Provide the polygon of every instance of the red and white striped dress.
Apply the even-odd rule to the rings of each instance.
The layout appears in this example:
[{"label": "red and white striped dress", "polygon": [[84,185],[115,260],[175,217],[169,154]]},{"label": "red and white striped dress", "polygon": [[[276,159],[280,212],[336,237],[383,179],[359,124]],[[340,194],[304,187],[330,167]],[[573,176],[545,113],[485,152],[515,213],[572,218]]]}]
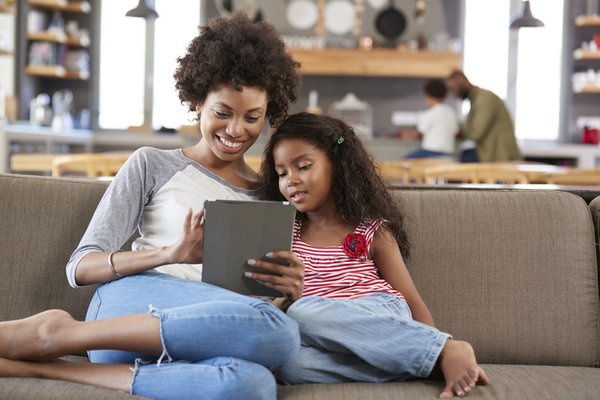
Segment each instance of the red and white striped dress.
[{"label": "red and white striped dress", "polygon": [[[402,294],[394,289],[389,283],[380,276],[374,261],[367,256],[360,258],[352,258],[346,254],[342,245],[334,246],[314,246],[306,243],[301,240],[302,221],[296,220],[294,227],[294,231],[292,247],[293,252],[301,258],[305,264],[304,289],[303,297],[314,296],[342,299],[353,299],[379,292],[386,292],[403,298]],[[353,233],[364,235],[366,240],[367,254],[369,254],[376,230],[380,227],[383,221],[379,220],[367,220],[358,226]]]}]

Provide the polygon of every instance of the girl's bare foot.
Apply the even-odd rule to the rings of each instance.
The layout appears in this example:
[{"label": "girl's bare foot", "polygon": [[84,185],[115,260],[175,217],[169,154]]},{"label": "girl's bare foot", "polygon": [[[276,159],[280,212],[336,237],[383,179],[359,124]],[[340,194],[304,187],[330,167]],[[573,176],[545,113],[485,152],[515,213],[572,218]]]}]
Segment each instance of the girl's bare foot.
[{"label": "girl's bare foot", "polygon": [[49,310],[24,319],[12,321],[0,322],[0,357],[12,360],[44,360],[54,358],[68,354],[68,349],[64,349],[60,344],[61,339],[65,337],[64,333],[66,329],[77,323],[70,314],[62,310]]},{"label": "girl's bare foot", "polygon": [[449,339],[441,352],[439,359],[439,363],[446,382],[446,386],[440,394],[440,398],[452,398],[455,394],[460,397],[467,395],[476,384],[486,384],[490,381],[485,372],[477,363],[473,349],[469,343],[457,340]]}]

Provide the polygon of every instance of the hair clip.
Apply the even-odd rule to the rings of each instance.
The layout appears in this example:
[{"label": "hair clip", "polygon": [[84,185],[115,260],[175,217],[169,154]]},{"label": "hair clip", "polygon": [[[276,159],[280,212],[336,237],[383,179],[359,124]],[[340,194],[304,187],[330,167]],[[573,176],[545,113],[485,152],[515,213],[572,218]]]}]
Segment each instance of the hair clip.
[{"label": "hair clip", "polygon": [[340,136],[337,141],[337,144],[342,144],[344,142],[344,138],[341,136]]}]

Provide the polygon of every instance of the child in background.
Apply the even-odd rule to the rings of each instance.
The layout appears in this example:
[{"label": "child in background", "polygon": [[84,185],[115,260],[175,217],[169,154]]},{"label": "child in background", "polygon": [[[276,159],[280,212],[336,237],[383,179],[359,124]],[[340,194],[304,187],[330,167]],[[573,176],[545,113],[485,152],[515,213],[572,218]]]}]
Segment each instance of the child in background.
[{"label": "child in background", "polygon": [[[274,133],[265,151],[265,160],[261,169],[263,180],[261,195],[264,199],[290,201],[298,211],[294,229],[292,250],[305,264],[304,289],[303,297],[290,304],[286,313],[299,323],[302,345],[299,355],[277,372],[278,379],[288,384],[311,383],[330,383],[354,381],[379,382],[428,377],[434,370],[443,372],[446,384],[439,397],[465,396],[477,383],[485,384],[489,381],[482,368],[478,365],[472,348],[467,342],[451,339],[449,335],[436,329],[431,314],[414,285],[403,259],[409,255],[409,244],[403,225],[403,218],[361,142],[350,127],[338,119],[306,113],[290,116]],[[261,260],[251,260],[255,265],[274,272],[283,267]],[[258,273],[248,273],[252,278],[262,281],[268,276]]]},{"label": "child in background", "polygon": [[444,81],[437,79],[432,79],[427,82],[424,88],[425,95],[425,99],[428,109],[420,114],[416,128],[410,128],[401,132],[400,139],[422,139],[421,145],[420,149],[405,156],[405,158],[453,157],[455,149],[455,138],[460,129],[458,119],[455,112],[449,105],[444,102],[447,94],[447,89]]}]

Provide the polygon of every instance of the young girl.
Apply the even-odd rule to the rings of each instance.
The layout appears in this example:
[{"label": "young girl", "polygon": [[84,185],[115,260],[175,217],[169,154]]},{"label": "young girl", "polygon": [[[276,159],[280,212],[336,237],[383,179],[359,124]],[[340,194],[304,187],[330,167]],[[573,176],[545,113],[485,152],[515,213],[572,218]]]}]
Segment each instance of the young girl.
[{"label": "young girl", "polygon": [[[278,372],[278,377],[285,383],[326,383],[356,381],[378,382],[430,376],[437,364],[447,383],[439,397],[465,396],[477,383],[485,384],[489,380],[477,361],[469,343],[451,339],[449,335],[436,329],[431,315],[415,287],[403,260],[409,253],[409,244],[403,228],[403,219],[366,151],[352,129],[341,121],[330,117],[301,113],[289,117],[274,133],[266,150],[261,172],[263,176],[262,198],[290,201],[299,212],[294,229],[293,250],[305,263],[304,296],[290,305],[286,313],[299,323],[302,343],[300,354]],[[259,260],[252,260],[256,265],[274,271],[277,267]],[[260,281],[269,277],[255,272],[252,277]]]}]

